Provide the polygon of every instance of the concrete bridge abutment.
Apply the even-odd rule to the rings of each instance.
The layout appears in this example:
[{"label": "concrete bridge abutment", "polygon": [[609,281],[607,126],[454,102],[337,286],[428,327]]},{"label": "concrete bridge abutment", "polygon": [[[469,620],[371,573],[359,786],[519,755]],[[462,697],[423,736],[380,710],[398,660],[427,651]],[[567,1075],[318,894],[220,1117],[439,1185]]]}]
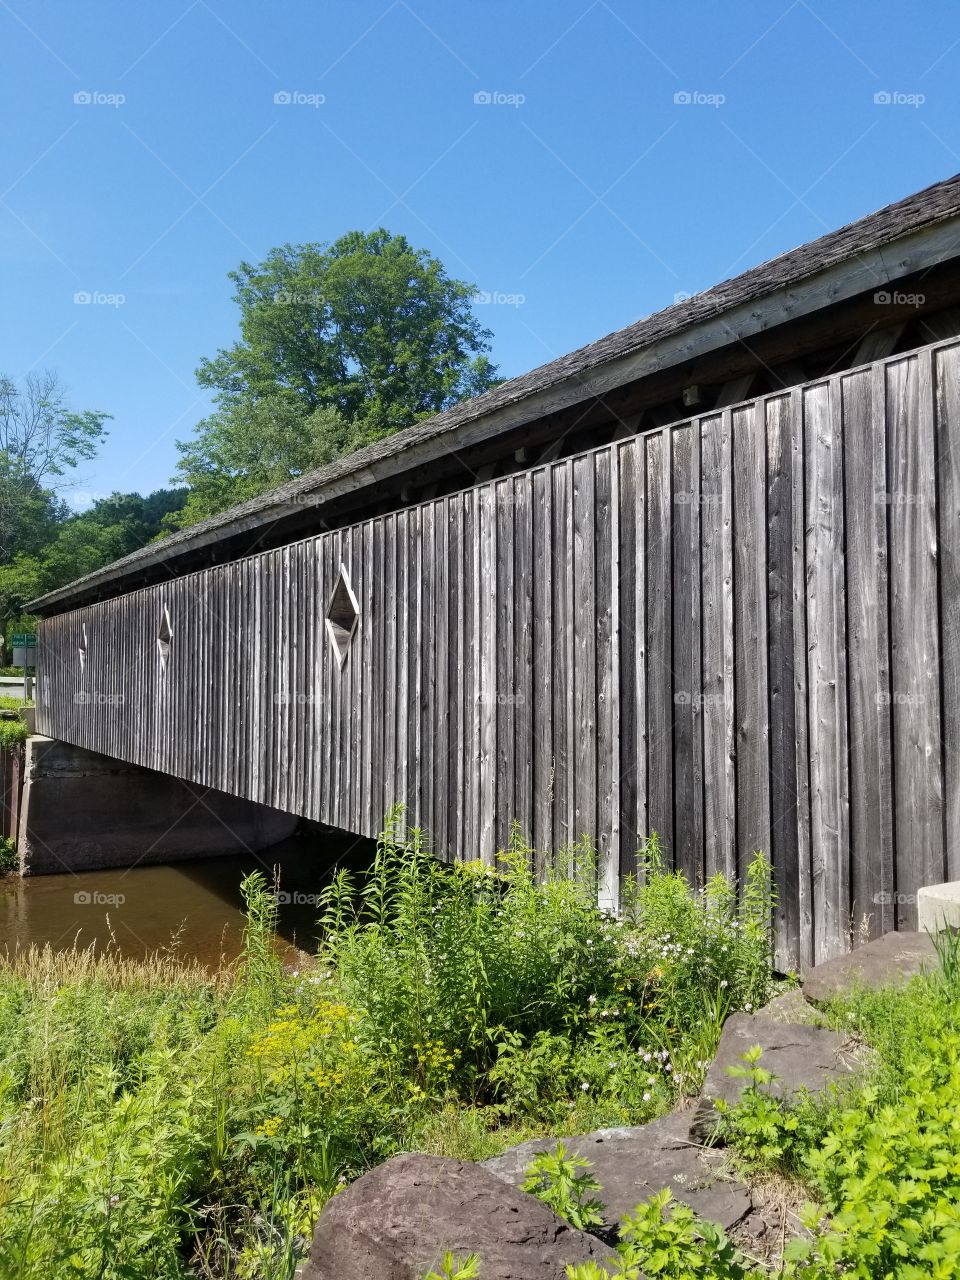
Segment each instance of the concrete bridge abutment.
[{"label": "concrete bridge abutment", "polygon": [[34,736],[27,740],[18,846],[22,873],[36,875],[178,861],[189,859],[261,851],[291,836],[299,823],[297,816],[119,760],[48,737]]}]

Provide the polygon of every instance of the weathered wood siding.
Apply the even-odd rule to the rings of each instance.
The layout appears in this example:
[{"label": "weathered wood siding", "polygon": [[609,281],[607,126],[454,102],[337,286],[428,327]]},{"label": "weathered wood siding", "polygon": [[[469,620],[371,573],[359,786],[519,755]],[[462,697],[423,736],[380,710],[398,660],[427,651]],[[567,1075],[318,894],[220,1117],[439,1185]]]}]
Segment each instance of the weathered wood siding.
[{"label": "weathered wood siding", "polygon": [[[602,853],[602,899],[612,902],[643,832],[660,831],[677,865],[694,878],[741,870],[755,847],[772,856],[778,890],[777,933],[783,962],[805,964],[841,951],[865,915],[872,931],[914,924],[917,887],[960,874],[960,345],[950,342],[739,405],[232,564],[226,564],[44,622],[39,640],[40,729],[73,743],[368,835],[398,800],[444,854],[493,858],[516,820],[541,851],[591,834]],[[342,667],[325,632],[324,616],[342,565],[359,606],[359,622]],[[165,609],[172,636],[164,665],[157,641]]]}]

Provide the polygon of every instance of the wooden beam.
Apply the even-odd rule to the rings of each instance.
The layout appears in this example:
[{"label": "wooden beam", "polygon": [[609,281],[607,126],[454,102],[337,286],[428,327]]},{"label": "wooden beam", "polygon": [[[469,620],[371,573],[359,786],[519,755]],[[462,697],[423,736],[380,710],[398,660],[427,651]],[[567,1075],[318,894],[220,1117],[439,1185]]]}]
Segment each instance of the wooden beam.
[{"label": "wooden beam", "polygon": [[906,327],[906,321],[894,325],[873,329],[864,335],[852,358],[851,367],[872,363],[877,360],[883,359],[892,354]]},{"label": "wooden beam", "polygon": [[948,339],[960,333],[960,307],[949,307],[931,315],[924,315],[918,316],[917,323],[921,331],[923,343]]},{"label": "wooden beam", "polygon": [[721,388],[713,409],[725,408],[749,398],[752,389],[758,377],[757,371],[752,371],[726,383]]}]

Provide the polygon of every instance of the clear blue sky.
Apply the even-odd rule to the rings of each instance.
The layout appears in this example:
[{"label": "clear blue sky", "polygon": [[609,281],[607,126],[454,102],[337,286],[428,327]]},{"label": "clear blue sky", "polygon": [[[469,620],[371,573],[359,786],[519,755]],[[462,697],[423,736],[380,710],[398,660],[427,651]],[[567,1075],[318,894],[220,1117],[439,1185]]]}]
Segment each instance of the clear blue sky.
[{"label": "clear blue sky", "polygon": [[[94,0],[0,0],[2,163],[0,171],[0,371],[17,378],[38,367],[58,368],[76,405],[112,412],[111,439],[83,477],[82,494],[160,487],[169,480],[182,439],[207,408],[192,375],[199,359],[233,340],[237,321],[227,271],[281,243],[329,240],[352,228],[383,225],[439,255],[451,272],[506,300],[481,307],[502,373],[512,376],[960,169],[960,11],[954,0],[844,2],[777,0],[634,2],[624,0],[354,0],[325,4],[300,0]],[[81,292],[125,299],[77,304]],[[876,104],[884,91],[908,100]],[[503,100],[476,104],[483,91]]]}]

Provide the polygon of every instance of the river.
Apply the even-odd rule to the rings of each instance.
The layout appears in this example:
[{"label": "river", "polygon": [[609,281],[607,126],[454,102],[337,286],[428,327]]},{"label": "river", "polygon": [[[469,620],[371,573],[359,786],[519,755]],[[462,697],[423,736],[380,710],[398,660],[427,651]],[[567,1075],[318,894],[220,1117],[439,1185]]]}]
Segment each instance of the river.
[{"label": "river", "polygon": [[298,836],[257,855],[227,856],[169,864],[20,878],[11,876],[0,879],[0,947],[8,950],[48,944],[57,949],[94,944],[99,949],[112,945],[122,954],[135,958],[170,947],[183,957],[196,959],[212,969],[239,954],[244,923],[240,883],[246,873],[260,868],[272,880],[275,867],[279,874],[278,950],[292,956],[298,948],[309,951],[315,947],[318,895],[339,865],[362,871],[372,860],[373,843],[333,832]]}]

